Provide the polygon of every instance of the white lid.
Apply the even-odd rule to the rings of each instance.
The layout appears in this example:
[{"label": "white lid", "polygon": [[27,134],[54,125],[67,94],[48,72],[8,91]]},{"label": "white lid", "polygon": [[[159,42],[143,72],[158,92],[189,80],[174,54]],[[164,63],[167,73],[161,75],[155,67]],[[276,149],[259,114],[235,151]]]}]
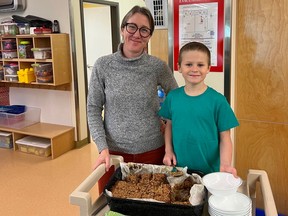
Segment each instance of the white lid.
[{"label": "white lid", "polygon": [[31,136],[27,136],[23,138],[16,141],[17,144],[22,144],[30,146],[45,148],[49,148],[47,147],[51,146],[50,139],[38,137]]},{"label": "white lid", "polygon": [[17,25],[17,23],[2,23],[1,25],[0,23],[1,26],[12,25]]},{"label": "white lid", "polygon": [[12,135],[12,133],[0,131],[0,136],[8,136]]},{"label": "white lid", "polygon": [[14,78],[19,76],[17,75],[5,75],[5,77],[11,77]]},{"label": "white lid", "polygon": [[47,51],[52,49],[48,47],[49,48],[31,48],[32,51]]}]

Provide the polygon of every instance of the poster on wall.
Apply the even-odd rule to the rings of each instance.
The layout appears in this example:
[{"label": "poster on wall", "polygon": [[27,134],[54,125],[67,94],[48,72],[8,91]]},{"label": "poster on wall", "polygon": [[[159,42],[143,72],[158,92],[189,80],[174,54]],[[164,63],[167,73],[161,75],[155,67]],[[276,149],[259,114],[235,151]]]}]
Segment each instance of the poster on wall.
[{"label": "poster on wall", "polygon": [[223,72],[223,67],[224,25],[224,0],[174,0],[173,12],[174,20],[174,70],[178,70],[178,66],[177,66],[179,51],[182,46],[188,42],[193,41],[201,42],[206,45],[209,49],[211,53],[211,72]]}]

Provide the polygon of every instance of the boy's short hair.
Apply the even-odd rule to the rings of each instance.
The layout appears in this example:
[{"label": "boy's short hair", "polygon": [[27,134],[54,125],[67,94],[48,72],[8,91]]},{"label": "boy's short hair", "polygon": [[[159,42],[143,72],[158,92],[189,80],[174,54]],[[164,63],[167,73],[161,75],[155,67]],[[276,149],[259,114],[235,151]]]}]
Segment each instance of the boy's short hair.
[{"label": "boy's short hair", "polygon": [[182,56],[183,52],[190,51],[200,51],[206,53],[208,57],[208,66],[212,65],[211,64],[211,55],[210,51],[207,46],[202,43],[194,41],[193,42],[189,42],[182,46],[179,52],[178,60],[178,64],[181,65],[182,60]]}]

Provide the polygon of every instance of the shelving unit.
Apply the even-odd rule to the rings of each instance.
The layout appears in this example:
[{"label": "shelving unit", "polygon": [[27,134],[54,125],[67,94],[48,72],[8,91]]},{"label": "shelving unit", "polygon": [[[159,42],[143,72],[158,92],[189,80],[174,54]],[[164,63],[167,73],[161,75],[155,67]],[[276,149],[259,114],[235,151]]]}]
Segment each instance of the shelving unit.
[{"label": "shelving unit", "polygon": [[52,159],[54,159],[75,147],[74,140],[74,127],[45,123],[37,123],[30,126],[19,129],[0,127],[0,131],[8,132],[12,133],[14,151],[18,150],[17,144],[15,144],[16,141],[26,136],[33,136],[37,137],[50,139],[51,143],[51,154]]},{"label": "shelving unit", "polygon": [[[9,39],[16,40],[16,46],[17,58],[0,58],[0,64],[3,66],[9,64],[17,64],[19,69],[31,68],[32,64],[39,63],[51,63],[53,70],[53,82],[49,83],[44,83],[35,81],[30,83],[25,83],[13,82],[5,80],[0,80],[0,86],[4,86],[40,88],[48,88],[57,89],[58,87],[64,89],[70,89],[71,79],[71,66],[70,49],[69,34],[50,34],[28,35],[4,36],[0,37],[2,55],[3,57],[3,45],[2,41]],[[48,59],[22,58],[19,55],[19,46],[22,41],[29,41],[33,49],[34,48],[51,48],[52,57]]]}]

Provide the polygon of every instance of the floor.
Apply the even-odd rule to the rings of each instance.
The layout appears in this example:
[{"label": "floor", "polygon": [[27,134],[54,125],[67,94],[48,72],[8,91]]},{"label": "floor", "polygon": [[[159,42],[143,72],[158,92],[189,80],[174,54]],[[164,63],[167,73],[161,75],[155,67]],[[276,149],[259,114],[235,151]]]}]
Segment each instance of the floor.
[{"label": "floor", "polygon": [[[51,161],[51,157],[47,158],[28,154],[16,151],[16,152],[11,149],[6,149],[0,148],[0,209],[0,215],[5,216],[75,216],[79,215],[79,207],[69,204],[69,195],[91,172],[92,163],[94,162],[98,154],[95,144],[88,144],[81,148],[72,150]],[[91,190],[92,200],[96,199],[98,194],[97,186]]]}]

